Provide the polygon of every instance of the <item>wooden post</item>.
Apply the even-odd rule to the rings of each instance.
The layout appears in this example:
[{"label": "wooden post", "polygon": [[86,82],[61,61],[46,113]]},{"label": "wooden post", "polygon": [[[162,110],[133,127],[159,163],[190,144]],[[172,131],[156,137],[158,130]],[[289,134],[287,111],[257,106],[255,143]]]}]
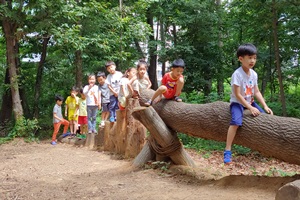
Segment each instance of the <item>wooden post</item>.
[{"label": "wooden post", "polygon": [[[162,147],[166,147],[171,144],[174,139],[174,137],[177,137],[172,130],[169,129],[164,122],[153,108],[152,106],[150,107],[139,107],[135,108],[132,114],[135,118],[139,120],[150,132],[151,135],[158,144]],[[194,162],[183,148],[182,144],[181,144],[179,149],[172,153],[170,156],[171,159],[175,164],[180,165],[195,166]],[[136,160],[132,163],[138,166],[139,166],[145,163],[140,163]],[[147,155],[148,158],[151,155]]]},{"label": "wooden post", "polygon": [[147,131],[143,124],[142,124],[132,116],[133,109],[140,106],[138,99],[129,98],[128,101],[126,109],[126,118],[127,124],[126,131],[127,135],[125,140],[126,144],[125,157],[128,158],[133,158],[137,156],[140,152],[145,144],[146,132]]},{"label": "wooden post", "polygon": [[296,180],[281,187],[276,194],[275,200],[298,200],[300,196],[300,180]]}]

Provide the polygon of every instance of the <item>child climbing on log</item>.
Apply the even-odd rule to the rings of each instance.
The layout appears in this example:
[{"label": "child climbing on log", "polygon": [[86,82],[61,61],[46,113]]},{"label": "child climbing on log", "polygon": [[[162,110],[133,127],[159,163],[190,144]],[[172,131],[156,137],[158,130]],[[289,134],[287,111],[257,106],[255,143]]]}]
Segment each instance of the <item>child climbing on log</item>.
[{"label": "child climbing on log", "polygon": [[104,127],[103,126],[105,125],[105,121],[107,121],[110,113],[109,112],[110,95],[110,91],[107,84],[106,82],[105,84],[106,76],[104,72],[98,72],[97,75],[97,80],[99,84],[99,98],[100,102],[98,106],[99,110],[101,109],[101,121],[100,126]]},{"label": "child climbing on log", "polygon": [[119,93],[118,95],[119,109],[121,110],[125,110],[127,98],[129,97],[129,95],[133,93],[133,90],[131,85],[133,77],[137,76],[136,75],[136,68],[132,67],[128,69],[127,69],[124,74],[121,80]]},{"label": "child climbing on log", "polygon": [[112,61],[108,61],[105,66],[106,66],[107,71],[110,73],[107,77],[106,82],[108,85],[109,90],[110,88],[110,102],[109,106],[110,116],[109,121],[111,122],[115,122],[116,120],[116,110],[119,109],[118,104],[118,95],[120,88],[120,82],[123,75],[120,71],[116,71],[116,64]]},{"label": "child climbing on log", "polygon": [[56,103],[53,109],[53,122],[54,130],[53,132],[51,144],[54,145],[56,145],[56,137],[59,131],[60,126],[63,125],[64,125],[63,133],[63,137],[65,137],[69,135],[70,133],[67,132],[67,131],[69,127],[69,121],[68,121],[63,118],[61,106],[64,100],[62,96],[58,95],[56,95],[55,98]]},{"label": "child climbing on log", "polygon": [[131,97],[135,98],[139,98],[139,94],[140,90],[145,89],[150,89],[152,85],[152,84],[147,74],[148,65],[146,61],[142,59],[138,61],[137,68],[137,76],[135,76],[132,80],[133,96]]},{"label": "child climbing on log", "polygon": [[[252,69],[256,63],[257,55],[257,51],[256,47],[252,44],[244,44],[238,47],[237,54],[238,59],[241,63],[241,66],[232,74],[231,81],[231,93],[230,104],[231,120],[227,135],[226,145],[224,153],[224,163],[228,165],[231,161],[231,149],[232,143],[236,134],[238,127],[242,126],[243,117],[243,113],[244,109],[248,109],[254,117],[259,115],[261,113],[265,113],[264,110],[270,114],[273,114],[272,110],[268,107],[258,87],[258,77],[256,72]],[[254,96],[263,107],[264,111],[254,100]]]},{"label": "child climbing on log", "polygon": [[161,100],[162,96],[162,95],[167,99],[172,99],[176,101],[177,102],[182,102],[182,100],[180,97],[181,92],[184,85],[184,80],[183,73],[185,65],[184,61],[181,59],[177,59],[173,61],[171,68],[171,72],[165,74],[162,79],[161,83],[163,83],[161,85],[155,92],[151,99],[145,103],[146,106],[150,106],[153,102],[157,102]]}]

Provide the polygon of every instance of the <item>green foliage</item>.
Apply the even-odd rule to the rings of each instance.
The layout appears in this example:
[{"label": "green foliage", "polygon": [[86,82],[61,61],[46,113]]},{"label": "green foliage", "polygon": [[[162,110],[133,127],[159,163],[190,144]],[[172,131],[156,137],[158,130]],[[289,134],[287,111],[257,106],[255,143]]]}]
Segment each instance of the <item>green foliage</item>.
[{"label": "green foliage", "polygon": [[30,120],[32,119],[25,119],[24,117],[20,117],[16,122],[14,126],[10,132],[8,136],[9,137],[13,139],[14,138],[18,137],[22,137],[26,140],[28,141],[32,141],[36,140],[36,139],[35,135],[37,130],[41,128],[39,127],[37,119]]}]

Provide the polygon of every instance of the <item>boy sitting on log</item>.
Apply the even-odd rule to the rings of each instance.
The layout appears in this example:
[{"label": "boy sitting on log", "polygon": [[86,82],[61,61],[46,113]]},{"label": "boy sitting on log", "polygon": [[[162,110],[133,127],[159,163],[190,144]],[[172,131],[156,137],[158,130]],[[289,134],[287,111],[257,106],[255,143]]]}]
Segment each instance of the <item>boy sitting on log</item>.
[{"label": "boy sitting on log", "polygon": [[182,89],[184,85],[184,78],[182,74],[184,70],[185,64],[183,60],[181,59],[176,59],[172,64],[171,68],[171,72],[165,74],[162,79],[162,83],[160,87],[156,90],[152,98],[145,103],[146,106],[151,106],[154,101],[154,99],[156,103],[162,99],[162,95],[167,99],[172,99],[178,102],[182,102],[182,100],[179,95],[181,94]]},{"label": "boy sitting on log", "polygon": [[[257,50],[255,46],[251,44],[244,44],[239,47],[237,51],[237,56],[242,66],[237,69],[232,75],[231,80],[231,94],[230,103],[231,120],[227,135],[227,139],[224,154],[224,163],[228,165],[231,161],[231,149],[232,143],[237,131],[238,127],[242,126],[243,114],[244,109],[248,109],[254,117],[259,115],[261,113],[265,113],[264,110],[269,114],[273,114],[272,110],[268,107],[259,89],[257,84],[258,78],[257,73],[252,69],[256,63],[257,54]],[[263,107],[264,111],[260,106],[254,102],[254,95]]]}]

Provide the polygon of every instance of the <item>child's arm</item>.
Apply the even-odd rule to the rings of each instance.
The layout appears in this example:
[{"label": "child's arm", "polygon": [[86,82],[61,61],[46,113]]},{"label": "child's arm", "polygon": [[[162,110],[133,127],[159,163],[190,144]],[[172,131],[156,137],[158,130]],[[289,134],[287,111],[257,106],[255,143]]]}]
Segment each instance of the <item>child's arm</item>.
[{"label": "child's arm", "polygon": [[118,97],[118,95],[115,90],[111,87],[112,86],[108,84],[108,87],[112,93],[113,93],[115,97]]},{"label": "child's arm", "polygon": [[65,108],[65,115],[67,118],[68,109],[68,105],[66,103]]},{"label": "child's arm", "polygon": [[273,115],[273,113],[271,109],[269,108],[265,102],[265,101],[257,85],[255,85],[254,88],[254,95],[258,101],[263,107],[265,111],[269,114]]},{"label": "child's arm", "polygon": [[101,109],[102,99],[101,98],[102,94],[100,90],[98,92],[98,109],[100,110]]},{"label": "child's arm", "polygon": [[56,113],[53,113],[53,117],[58,120],[61,121],[62,121],[62,119],[58,117]]},{"label": "child's arm", "polygon": [[148,86],[147,89],[150,89],[152,85],[152,84],[148,76],[145,77],[148,82]]}]

